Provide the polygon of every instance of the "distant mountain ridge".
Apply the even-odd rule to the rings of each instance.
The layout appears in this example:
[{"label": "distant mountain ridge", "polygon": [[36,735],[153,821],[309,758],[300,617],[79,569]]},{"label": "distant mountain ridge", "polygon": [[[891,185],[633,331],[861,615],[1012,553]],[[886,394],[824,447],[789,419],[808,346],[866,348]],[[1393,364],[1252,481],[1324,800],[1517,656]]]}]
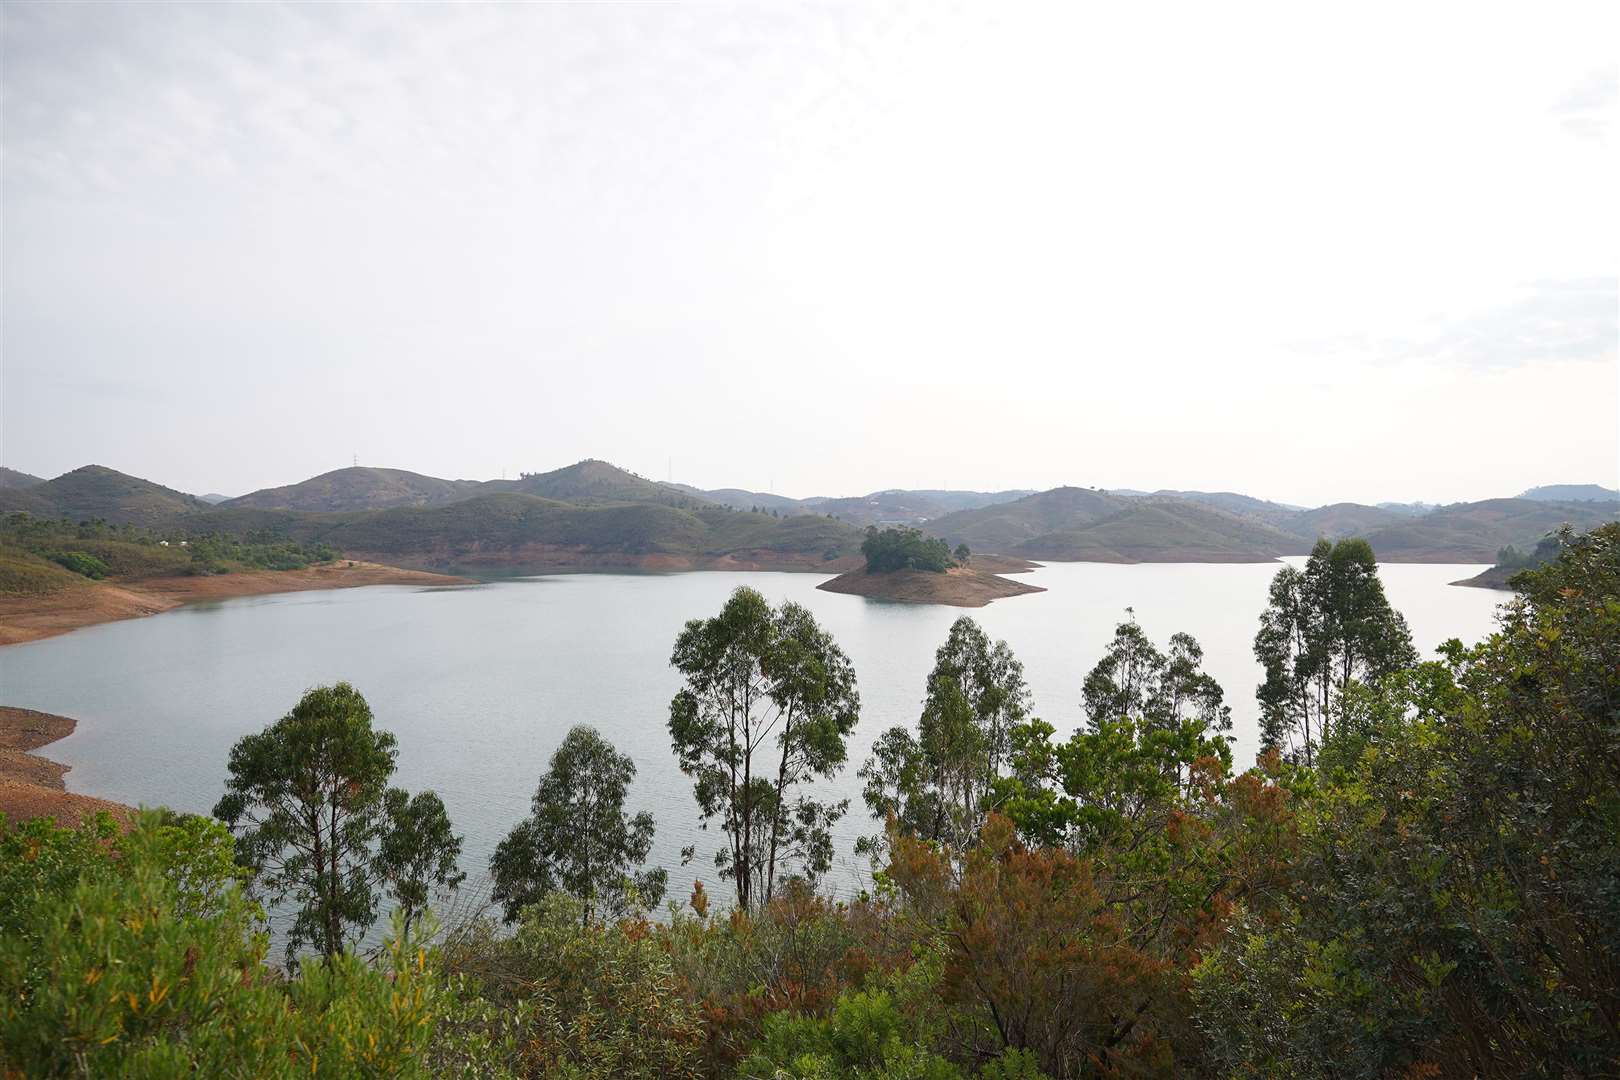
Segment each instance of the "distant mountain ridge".
[{"label": "distant mountain ridge", "polygon": [[1534,487],[1520,494],[1517,498],[1538,501],[1577,502],[1599,501],[1603,502],[1620,500],[1620,490],[1607,488],[1593,484],[1565,484],[1563,485],[1549,485]]},{"label": "distant mountain ridge", "polygon": [[1170,561],[1262,561],[1304,553],[1321,537],[1365,536],[1383,561],[1492,562],[1501,547],[1532,548],[1547,532],[1566,522],[1581,530],[1620,516],[1620,501],[1553,500],[1550,494],[1606,492],[1593,484],[1532,488],[1534,496],[1440,506],[1335,504],[1307,510],[1234,492],[1104,490],[1080,487],[994,492],[888,489],[857,497],[798,499],[734,488],[709,490],[651,480],[601,460],[590,460],[509,480],[447,480],[404,470],[353,466],[218,503],[96,465],[43,482],[8,469],[0,477],[0,512],[22,510],[41,516],[128,522],[190,533],[271,530],[302,540],[323,540],[347,551],[415,565],[641,566],[674,569],[716,565],[835,570],[856,554],[865,525],[910,524],[976,551],[1037,559],[1125,562]]},{"label": "distant mountain ridge", "polygon": [[669,483],[668,487],[738,509],[755,508],[787,514],[829,514],[856,525],[917,525],[955,511],[1011,501],[1033,493],[1029,489],[995,492],[959,491],[936,489],[888,489],[854,497],[810,497],[801,499],[735,488],[704,490],[689,485]]},{"label": "distant mountain ridge", "polygon": [[151,526],[171,521],[178,517],[208,509],[208,504],[194,496],[99,465],[87,465],[52,479],[22,488],[0,488],[0,511],[24,510],[37,516],[64,517],[80,520],[100,518],[108,521]]},{"label": "distant mountain ridge", "polygon": [[227,508],[268,509],[326,512],[383,509],[401,506],[428,506],[457,501],[477,493],[483,487],[480,482],[445,480],[403,470],[366,467],[349,467],[331,471],[295,484],[255,491],[219,504]]},{"label": "distant mountain ridge", "polygon": [[7,467],[0,466],[0,489],[16,489],[32,487],[44,482],[42,478]]}]

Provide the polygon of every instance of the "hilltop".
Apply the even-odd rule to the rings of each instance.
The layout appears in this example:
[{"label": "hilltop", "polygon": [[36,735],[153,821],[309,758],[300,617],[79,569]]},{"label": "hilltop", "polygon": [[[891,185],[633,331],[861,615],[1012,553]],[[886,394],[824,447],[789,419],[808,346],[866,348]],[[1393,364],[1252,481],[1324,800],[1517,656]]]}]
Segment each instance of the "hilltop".
[{"label": "hilltop", "polygon": [[1466,562],[1493,563],[1501,549],[1510,545],[1528,551],[1549,533],[1566,523],[1583,532],[1620,518],[1620,502],[1557,502],[1521,499],[1496,499],[1440,507],[1421,517],[1409,518],[1364,534],[1381,560],[1407,562]]},{"label": "hilltop", "polygon": [[1607,502],[1620,501],[1620,490],[1608,488],[1593,484],[1565,484],[1540,486],[1529,489],[1517,497],[1521,499],[1540,501],[1569,502]]},{"label": "hilltop", "polygon": [[466,498],[484,486],[477,481],[443,480],[404,470],[364,467],[351,467],[335,470],[295,484],[255,491],[237,498],[224,500],[219,504],[227,508],[291,510],[317,512],[335,512],[444,504]]},{"label": "hilltop", "polygon": [[0,488],[0,512],[22,510],[39,517],[64,517],[76,520],[102,519],[113,522],[150,526],[171,522],[178,517],[208,509],[208,504],[194,496],[99,465],[87,465],[55,478],[22,488]]},{"label": "hilltop", "polygon": [[977,551],[993,551],[1034,559],[1117,562],[1172,561],[1265,561],[1306,550],[1300,539],[1255,517],[1249,517],[1181,497],[1133,496],[1083,488],[1065,487],[1031,495],[1012,502],[948,515],[928,527],[951,544],[965,543]]},{"label": "hilltop", "polygon": [[483,486],[486,491],[520,493],[585,506],[621,503],[651,504],[693,509],[716,505],[700,495],[674,489],[597,459],[586,459],[578,463],[545,473],[525,474],[516,481],[487,481]]},{"label": "hilltop", "polygon": [[43,479],[8,467],[0,466],[0,489],[11,489],[28,488],[43,483]]},{"label": "hilltop", "polygon": [[990,492],[931,489],[888,489],[854,497],[832,497],[818,496],[799,499],[768,493],[732,488],[705,490],[683,484],[670,483],[665,486],[735,509],[757,509],[785,514],[807,514],[830,515],[855,525],[921,524],[955,511],[1009,502],[1033,493],[1028,489]]}]

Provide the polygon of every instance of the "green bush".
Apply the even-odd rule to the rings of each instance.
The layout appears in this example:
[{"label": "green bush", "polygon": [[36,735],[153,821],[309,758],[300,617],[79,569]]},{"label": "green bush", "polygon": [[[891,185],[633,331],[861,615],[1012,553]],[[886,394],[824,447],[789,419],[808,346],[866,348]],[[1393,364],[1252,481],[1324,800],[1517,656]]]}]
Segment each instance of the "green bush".
[{"label": "green bush", "polygon": [[52,552],[47,557],[52,561],[74,573],[97,580],[105,579],[109,573],[108,565],[99,558],[82,551],[70,551],[68,552]]},{"label": "green bush", "polygon": [[426,954],[396,938],[378,968],[346,955],[330,963],[307,963],[289,980],[264,964],[267,939],[258,929],[259,911],[240,888],[231,838],[221,825],[204,818],[145,812],[126,835],[104,814],[76,829],[59,828],[49,819],[33,819],[12,832],[0,817],[0,1075],[121,1077],[226,1076],[281,1077],[426,1076],[425,1052],[448,1002]]}]

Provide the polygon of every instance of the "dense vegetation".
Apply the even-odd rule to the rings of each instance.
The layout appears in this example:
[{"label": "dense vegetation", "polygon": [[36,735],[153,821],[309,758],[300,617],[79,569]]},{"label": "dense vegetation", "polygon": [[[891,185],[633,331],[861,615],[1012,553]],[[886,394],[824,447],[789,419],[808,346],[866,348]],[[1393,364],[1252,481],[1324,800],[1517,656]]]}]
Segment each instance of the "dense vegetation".
[{"label": "dense vegetation", "polygon": [[100,519],[75,522],[64,519],[37,518],[24,511],[0,516],[0,554],[16,575],[15,581],[0,567],[0,591],[27,593],[45,591],[68,582],[38,573],[40,564],[53,564],[79,576],[97,580],[109,577],[134,579],[178,574],[216,574],[249,569],[300,569],[337,558],[337,552],[323,542],[299,543],[267,529],[239,535],[167,533],[131,524],[113,524]]},{"label": "dense vegetation", "polygon": [[[670,708],[669,730],[738,901],[723,915],[700,882],[656,920],[636,876],[653,824],[623,806],[630,763],[589,730],[572,732],[495,869],[508,906],[437,927],[421,903],[456,886],[450,823],[387,786],[394,747],[349,687],[324,688],[232,753],[229,806],[236,842],[216,822],[149,814],[122,836],[106,820],[72,832],[37,820],[0,839],[0,1067],[26,1075],[211,1075],[846,1078],[1289,1077],[1561,1077],[1614,1075],[1620,1059],[1620,524],[1565,538],[1555,558],[1517,578],[1520,593],[1488,640],[1419,662],[1359,543],[1324,546],[1303,571],[1282,570],[1255,642],[1269,747],[1252,770],[1232,771],[1228,708],[1191,637],[1174,634],[1162,648],[1132,618],[1077,686],[1088,722],[1066,740],[1033,715],[1018,659],[966,617],[953,626],[928,678],[918,726],[884,732],[863,769],[877,872],[868,892],[836,902],[814,891],[828,807],[814,785],[843,764],[858,704],[849,661],[807,611],[740,590],[716,617],[687,624],[672,657],[685,682]],[[250,897],[281,887],[311,932],[289,975],[270,969]],[[349,942],[386,895],[397,912],[390,944],[364,959]]]},{"label": "dense vegetation", "polygon": [[[958,559],[948,544],[943,540],[925,535],[921,530],[910,527],[890,527],[880,530],[875,526],[868,526],[861,548],[867,573],[885,573],[906,569],[934,572],[943,572],[958,564]],[[968,550],[964,544],[960,549],[965,559]]]}]

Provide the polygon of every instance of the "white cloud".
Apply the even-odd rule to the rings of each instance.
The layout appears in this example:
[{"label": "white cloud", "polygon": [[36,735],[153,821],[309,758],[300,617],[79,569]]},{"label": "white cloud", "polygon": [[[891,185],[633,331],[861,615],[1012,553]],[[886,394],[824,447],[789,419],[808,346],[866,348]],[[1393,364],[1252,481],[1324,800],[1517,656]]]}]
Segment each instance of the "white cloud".
[{"label": "white cloud", "polygon": [[[4,459],[46,473],[95,459],[199,491],[286,482],[349,458],[470,477],[600,456],[658,475],[671,455],[687,480],[830,493],[943,482],[983,488],[1093,482],[1146,488],[1220,486],[1302,502],[1354,497],[1449,499],[1497,494],[1500,476],[1445,463],[1485,454],[1500,438],[1484,423],[1385,425],[1406,407],[1438,416],[1466,394],[1478,415],[1501,416],[1577,377],[1591,436],[1569,455],[1566,417],[1519,411],[1535,482],[1615,471],[1614,373],[1617,161],[1596,117],[1612,114],[1614,14],[1607,5],[1553,5],[1528,16],[1471,5],[1360,7],[1351,18],[1285,4],[1241,7],[592,5],[11,5],[0,24],[4,121]],[[134,384],[167,404],[164,423],[110,390]]]}]

